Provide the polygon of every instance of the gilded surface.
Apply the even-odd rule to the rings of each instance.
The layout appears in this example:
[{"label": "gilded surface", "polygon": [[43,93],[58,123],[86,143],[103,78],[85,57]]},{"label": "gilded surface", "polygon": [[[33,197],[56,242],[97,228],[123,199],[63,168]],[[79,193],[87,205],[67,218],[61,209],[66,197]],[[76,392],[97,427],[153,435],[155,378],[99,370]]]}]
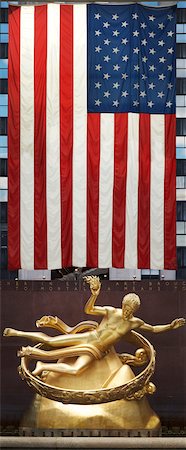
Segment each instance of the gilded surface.
[{"label": "gilded surface", "polygon": [[[42,396],[62,403],[91,404],[98,404],[116,401],[121,399],[130,400],[141,400],[145,394],[152,394],[156,387],[149,381],[155,369],[155,352],[150,342],[134,330],[153,332],[157,333],[177,328],[185,324],[185,319],[175,319],[170,324],[153,326],[134,316],[135,311],[140,307],[140,299],[135,293],[124,295],[121,308],[107,306],[101,307],[95,304],[101,288],[99,277],[86,277],[86,282],[90,285],[91,295],[85,306],[85,313],[101,316],[101,323],[89,321],[82,322],[74,327],[70,327],[57,317],[45,316],[36,322],[36,327],[51,327],[63,334],[52,337],[42,332],[26,332],[7,328],[4,332],[4,336],[18,336],[27,338],[42,345],[22,347],[18,354],[21,358],[21,364],[19,371],[22,378]],[[97,367],[94,377],[97,379],[102,364],[110,354],[113,360],[112,347],[123,338],[132,342],[139,347],[135,355],[125,354],[120,355],[120,362],[123,367],[130,365],[137,366],[147,365],[137,376],[133,375],[130,380],[119,380],[118,384],[113,386],[112,383],[121,368],[114,369],[98,388],[92,389],[71,389],[63,387],[63,381],[66,375],[72,376],[75,380],[92,368],[96,361]],[[59,386],[48,382],[51,374],[59,374],[61,382]],[[38,361],[33,372],[29,370],[31,360]],[[44,343],[49,346],[49,350],[42,347]]]},{"label": "gilded surface", "polygon": [[141,399],[146,394],[152,394],[155,390],[155,386],[151,383],[149,381],[155,370],[155,353],[153,348],[149,342],[137,333],[135,332],[135,338],[140,338],[140,344],[144,343],[145,350],[148,347],[149,358],[147,358],[147,353],[143,348],[136,351],[137,356],[126,354],[118,355],[122,363],[136,366],[140,366],[148,361],[147,367],[137,376],[130,381],[116,387],[107,388],[103,387],[97,390],[78,390],[58,388],[54,386],[49,385],[44,381],[38,377],[35,377],[29,370],[29,363],[30,361],[29,356],[21,358],[21,366],[19,366],[19,372],[21,377],[41,395],[56,401],[60,401],[64,403],[89,404],[104,403],[122,399],[128,400]]},{"label": "gilded surface", "polygon": [[[23,426],[31,426],[38,428],[42,428],[91,429],[156,429],[159,425],[159,420],[157,416],[150,407],[147,399],[145,396],[140,400],[127,401],[123,399],[105,403],[93,404],[68,404],[52,400],[37,394],[36,395],[32,410],[29,412],[27,422],[24,420]],[[122,364],[120,358],[113,350],[109,353],[101,360],[96,360],[83,372],[75,377],[72,375],[64,374],[63,379],[59,373],[50,372],[46,375],[45,382],[50,385],[55,385],[56,389],[62,387],[68,389],[78,390],[83,388],[87,391],[92,386],[98,389],[102,386],[104,380],[108,387],[115,387],[121,385],[130,381],[134,378],[134,373],[128,365]],[[112,373],[112,377],[108,376]],[[32,422],[35,418],[35,423]]]}]

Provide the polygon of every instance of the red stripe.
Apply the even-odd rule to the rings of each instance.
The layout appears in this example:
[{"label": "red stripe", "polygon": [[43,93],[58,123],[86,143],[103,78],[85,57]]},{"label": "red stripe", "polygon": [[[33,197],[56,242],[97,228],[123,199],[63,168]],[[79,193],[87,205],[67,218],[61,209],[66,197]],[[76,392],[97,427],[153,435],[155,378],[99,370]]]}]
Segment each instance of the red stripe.
[{"label": "red stripe", "polygon": [[98,114],[89,113],[87,121],[87,267],[98,267],[98,236],[99,214],[99,177],[100,155],[100,115]]},{"label": "red stripe", "polygon": [[72,266],[72,165],[73,143],[73,74],[72,70],[73,66],[73,5],[64,5],[60,7],[60,160],[61,182],[61,218],[62,234],[61,238],[62,248],[62,266],[65,267]]},{"label": "red stripe", "polygon": [[8,67],[8,84],[9,88],[8,93],[8,144],[8,267],[10,271],[21,267],[20,260],[20,8],[18,7],[9,6],[9,44]]},{"label": "red stripe", "polygon": [[115,114],[115,127],[114,150],[114,179],[113,202],[113,219],[112,242],[112,263],[113,267],[124,267],[125,238],[125,226],[126,204],[126,187],[127,165],[127,152],[128,130],[128,113],[121,114],[117,113],[119,114]]},{"label": "red stripe", "polygon": [[151,165],[150,156],[150,118],[149,114],[140,114],[139,131],[140,129],[139,142],[139,176],[138,199],[138,268],[150,268],[150,163]]},{"label": "red stripe", "polygon": [[166,115],[165,118],[165,171],[164,194],[164,248],[165,246],[164,255],[164,265],[165,269],[177,269],[176,256],[176,158],[175,154],[176,142],[176,119],[175,115]]},{"label": "red stripe", "polygon": [[47,223],[46,218],[47,214],[46,207],[46,69],[47,47],[47,6],[37,6],[35,9],[35,17],[34,30],[35,34],[34,57],[34,269],[42,269],[47,268]]}]

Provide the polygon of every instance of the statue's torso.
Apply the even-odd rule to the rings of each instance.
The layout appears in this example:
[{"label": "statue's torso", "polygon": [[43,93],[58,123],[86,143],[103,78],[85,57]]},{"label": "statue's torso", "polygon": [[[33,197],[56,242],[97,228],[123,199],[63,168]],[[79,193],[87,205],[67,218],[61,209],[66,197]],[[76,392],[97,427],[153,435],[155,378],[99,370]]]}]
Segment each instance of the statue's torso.
[{"label": "statue's torso", "polygon": [[126,334],[132,329],[137,328],[136,320],[139,320],[135,318],[124,320],[122,314],[122,310],[110,307],[107,307],[106,314],[102,320],[98,327],[95,331],[91,333],[91,343],[95,345],[98,349],[104,352],[117,342]]}]

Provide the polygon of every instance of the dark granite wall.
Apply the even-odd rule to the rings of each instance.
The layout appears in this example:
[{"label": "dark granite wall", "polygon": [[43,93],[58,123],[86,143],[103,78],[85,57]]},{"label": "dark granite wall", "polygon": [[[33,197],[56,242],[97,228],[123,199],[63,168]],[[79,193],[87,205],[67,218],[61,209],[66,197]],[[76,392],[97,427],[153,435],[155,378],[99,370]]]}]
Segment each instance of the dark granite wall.
[{"label": "dark granite wall", "polygon": [[[60,281],[28,282],[19,281],[1,282],[1,335],[4,328],[8,326],[22,330],[36,330],[35,321],[43,315],[57,315],[70,325],[86,319],[96,320],[96,316],[86,316],[83,311],[84,304],[89,297],[89,288],[83,282],[64,282]],[[144,333],[154,346],[157,352],[156,372],[152,380],[158,388],[156,392],[149,400],[151,405],[161,418],[162,424],[173,426],[186,426],[186,327],[162,334]],[[115,282],[103,281],[100,295],[96,303],[106,305],[120,306],[123,295],[133,291],[140,295],[142,303],[137,315],[147,322],[153,324],[161,324],[168,323],[177,317],[186,317],[186,281],[168,282],[164,281],[124,282]],[[16,356],[17,349],[29,342],[24,339],[1,337],[1,418],[3,425],[12,425],[17,426],[23,414],[27,409],[33,397],[34,393],[25,382],[21,380],[17,372],[17,368],[20,359]],[[117,347],[118,351],[126,351],[129,347],[122,341]],[[51,329],[48,334],[53,334]]]}]

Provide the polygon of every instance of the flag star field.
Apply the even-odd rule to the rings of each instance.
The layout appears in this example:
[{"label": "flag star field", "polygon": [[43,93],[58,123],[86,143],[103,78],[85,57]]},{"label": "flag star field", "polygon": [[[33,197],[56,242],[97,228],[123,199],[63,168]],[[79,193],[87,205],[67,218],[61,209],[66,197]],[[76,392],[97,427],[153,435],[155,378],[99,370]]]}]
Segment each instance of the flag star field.
[{"label": "flag star field", "polygon": [[156,113],[175,113],[175,16],[166,10],[155,8],[150,10],[139,5],[131,5],[126,8],[119,5],[106,7],[98,5],[90,5],[88,9],[88,112],[133,112]]}]

